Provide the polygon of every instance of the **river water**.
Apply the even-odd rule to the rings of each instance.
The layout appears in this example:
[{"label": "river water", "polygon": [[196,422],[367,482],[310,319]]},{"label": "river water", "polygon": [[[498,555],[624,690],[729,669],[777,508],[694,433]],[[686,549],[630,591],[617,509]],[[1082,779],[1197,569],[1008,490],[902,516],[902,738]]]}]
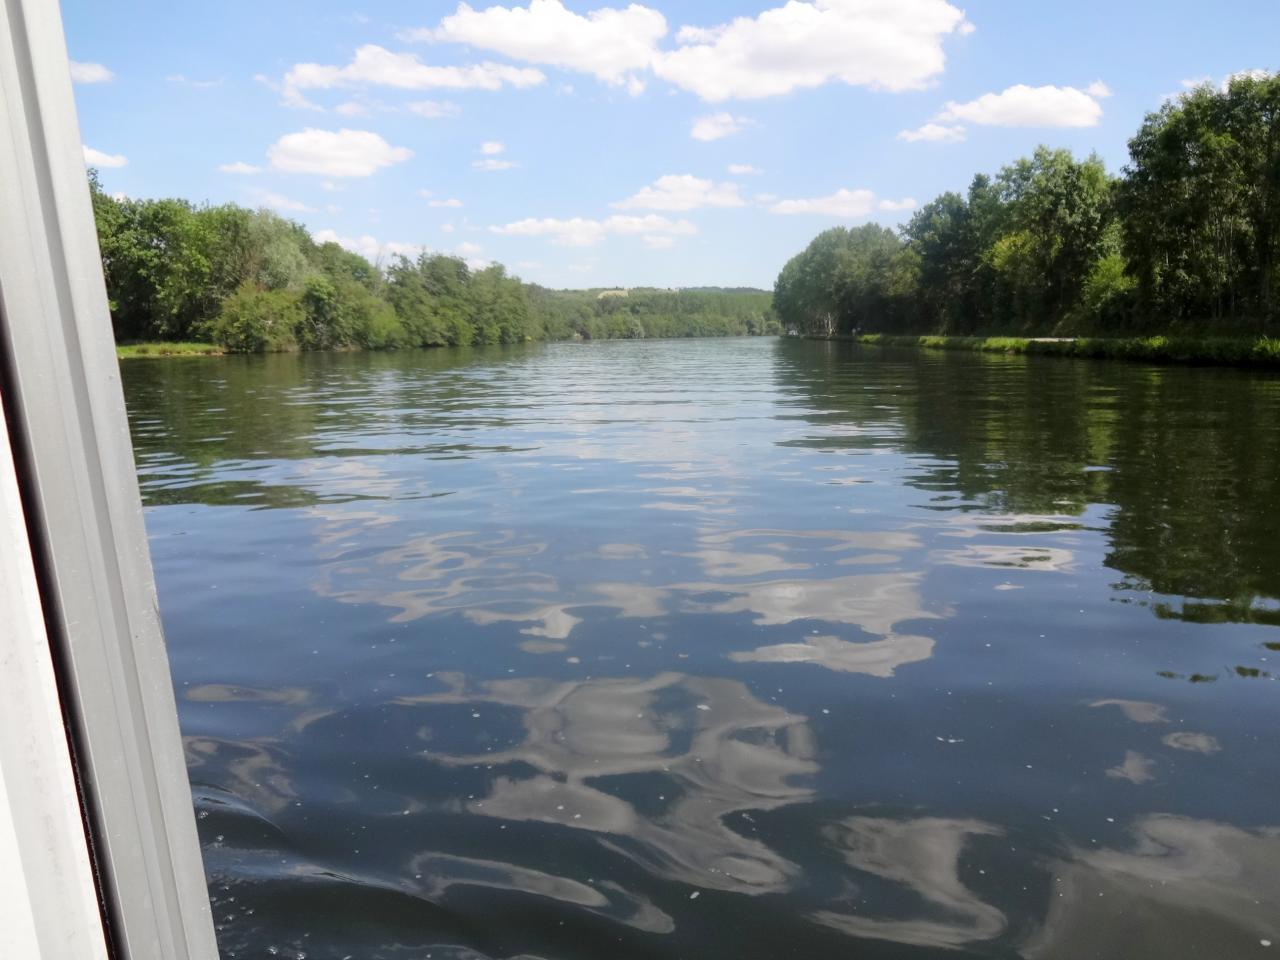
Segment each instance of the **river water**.
[{"label": "river water", "polygon": [[214,912],[223,957],[379,960],[714,958],[1242,958],[1280,955],[1280,521],[1280,378],[1240,371],[874,349],[761,339],[544,345],[498,350],[125,362],[124,378]]}]

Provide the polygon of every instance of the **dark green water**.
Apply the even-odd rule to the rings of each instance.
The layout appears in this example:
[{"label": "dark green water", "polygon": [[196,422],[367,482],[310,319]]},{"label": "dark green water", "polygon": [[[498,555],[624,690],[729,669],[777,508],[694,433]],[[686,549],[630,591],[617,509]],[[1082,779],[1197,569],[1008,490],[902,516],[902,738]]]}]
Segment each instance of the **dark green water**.
[{"label": "dark green water", "polygon": [[843,345],[760,340],[556,345],[497,352],[126,362],[124,374],[207,868],[223,957],[327,960],[701,958],[1264,958],[1280,951],[1280,616],[1280,378],[1255,373],[979,355],[863,352]]}]

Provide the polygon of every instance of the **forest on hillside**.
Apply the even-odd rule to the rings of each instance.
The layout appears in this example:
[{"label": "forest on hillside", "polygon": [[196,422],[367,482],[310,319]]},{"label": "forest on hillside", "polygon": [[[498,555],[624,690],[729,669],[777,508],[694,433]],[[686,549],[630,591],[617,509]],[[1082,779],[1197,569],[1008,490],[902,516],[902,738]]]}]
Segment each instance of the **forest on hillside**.
[{"label": "forest on hillside", "polygon": [[1003,333],[1115,336],[1143,333],[1230,335],[1275,331],[1280,314],[1275,262],[1280,251],[1280,75],[1235,77],[1224,87],[1202,85],[1149,114],[1129,145],[1130,161],[1119,177],[1110,176],[1098,156],[1079,160],[1068,151],[1043,147],[992,175],[978,174],[965,194],[947,193],[920,208],[898,232],[876,224],[826,230],[783,268],[776,282],[774,308],[787,331],[826,337],[863,332],[967,335]]},{"label": "forest on hillside", "polygon": [[90,183],[115,337],[118,343],[200,341],[234,352],[396,348],[508,343],[541,340],[761,335],[779,332],[768,291],[744,289],[553,290],[520,281],[498,263],[474,269],[460,257],[428,252],[378,265],[334,242],[317,243],[303,226],[264,209],[254,210],[236,205],[198,206],[184,200],[115,198],[105,193],[92,169]]}]

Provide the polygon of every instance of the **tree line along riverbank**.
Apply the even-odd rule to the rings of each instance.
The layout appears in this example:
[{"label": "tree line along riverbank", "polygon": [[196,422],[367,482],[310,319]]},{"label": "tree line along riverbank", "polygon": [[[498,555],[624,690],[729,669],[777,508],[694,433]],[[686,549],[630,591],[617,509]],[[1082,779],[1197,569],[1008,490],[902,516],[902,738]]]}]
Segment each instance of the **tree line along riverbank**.
[{"label": "tree line along riverbank", "polygon": [[1279,363],[1280,310],[1275,264],[1280,252],[1280,76],[1250,75],[1233,78],[1223,87],[1204,85],[1168,102],[1148,116],[1130,143],[1130,160],[1119,177],[1110,176],[1097,156],[1079,160],[1067,151],[1042,148],[991,176],[978,174],[965,194],[947,193],[920,208],[898,232],[875,224],[825,231],[784,267],[775,284],[774,310],[788,332],[804,336],[847,338],[875,335],[926,346],[1090,356],[1133,356],[1141,359]]},{"label": "tree line along riverbank", "polygon": [[748,289],[553,290],[520,281],[499,264],[470,265],[460,257],[428,252],[376,264],[334,242],[317,242],[303,226],[267,211],[234,205],[198,206],[179,199],[149,200],[111,197],[102,190],[95,172],[90,170],[90,184],[115,338],[122,356],[183,356],[232,353],[401,348],[510,343],[543,340],[761,335],[780,332],[768,291]]}]

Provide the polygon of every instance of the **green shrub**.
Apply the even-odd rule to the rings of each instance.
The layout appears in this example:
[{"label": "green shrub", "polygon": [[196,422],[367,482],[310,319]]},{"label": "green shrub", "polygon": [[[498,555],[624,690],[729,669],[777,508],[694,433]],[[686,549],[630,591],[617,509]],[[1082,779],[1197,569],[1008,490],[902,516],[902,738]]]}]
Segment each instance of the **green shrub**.
[{"label": "green shrub", "polygon": [[306,315],[299,293],[286,290],[262,290],[247,282],[225,300],[218,315],[206,324],[201,332],[204,337],[232,352],[242,353],[263,352],[282,352],[297,349],[296,332],[305,325]]}]

